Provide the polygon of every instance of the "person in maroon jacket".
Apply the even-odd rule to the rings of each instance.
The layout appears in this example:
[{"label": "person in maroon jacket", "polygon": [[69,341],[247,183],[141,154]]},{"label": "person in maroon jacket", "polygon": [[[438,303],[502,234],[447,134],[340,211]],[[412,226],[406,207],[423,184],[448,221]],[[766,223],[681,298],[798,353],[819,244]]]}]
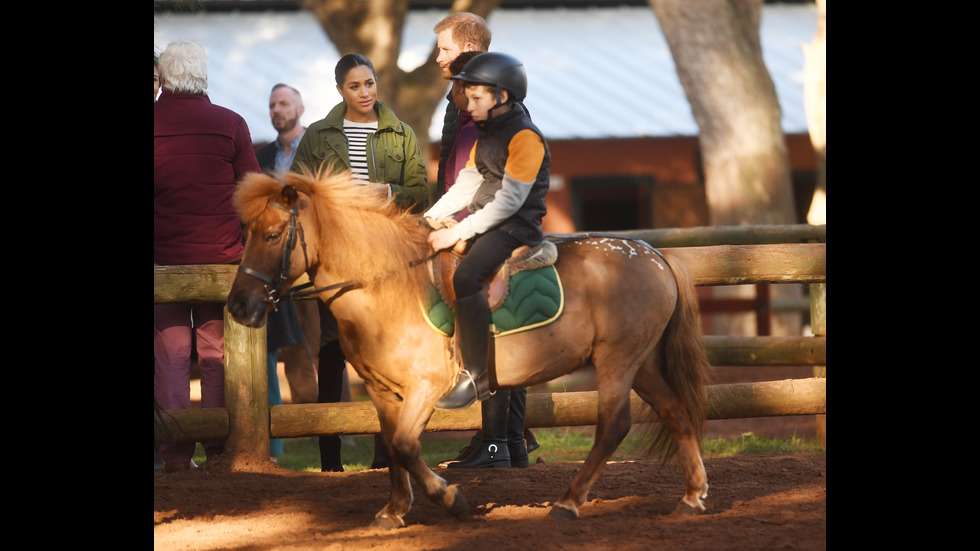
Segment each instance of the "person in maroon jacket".
[{"label": "person in maroon jacket", "polygon": [[[243,256],[243,232],[232,198],[237,182],[250,172],[260,172],[247,125],[242,117],[229,109],[212,104],[207,94],[207,54],[199,43],[179,40],[170,44],[160,57],[159,64],[162,92],[154,107],[154,265],[238,264]],[[196,336],[198,361],[201,374],[201,406],[205,408],[224,407],[223,322],[223,303],[163,304],[154,304],[155,399],[163,409],[190,409],[190,377],[192,329]],[[165,473],[192,468],[195,442],[160,445]],[[208,461],[223,451],[224,442],[202,442]]]}]

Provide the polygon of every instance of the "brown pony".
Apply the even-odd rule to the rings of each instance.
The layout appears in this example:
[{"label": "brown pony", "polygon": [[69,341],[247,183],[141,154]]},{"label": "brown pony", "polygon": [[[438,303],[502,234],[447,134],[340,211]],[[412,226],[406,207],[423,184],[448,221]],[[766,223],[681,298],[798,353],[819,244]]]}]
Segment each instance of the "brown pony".
[{"label": "brown pony", "polygon": [[[420,438],[439,398],[454,386],[458,370],[449,353],[450,339],[434,330],[424,319],[421,306],[430,287],[425,261],[433,254],[427,242],[428,227],[415,215],[400,211],[392,202],[365,190],[347,173],[319,177],[289,173],[280,182],[266,175],[252,174],[240,183],[234,200],[246,229],[247,242],[243,259],[226,304],[235,320],[251,328],[264,325],[267,310],[278,300],[298,297],[286,286],[306,272],[319,299],[325,301],[339,322],[341,348],[362,379],[378,412],[383,439],[390,456],[390,500],[375,516],[374,526],[402,527],[413,502],[411,479],[418,483],[430,500],[462,520],[468,508],[457,484],[450,485],[422,461]],[[565,294],[564,311],[552,324],[494,339],[498,388],[521,388],[545,382],[592,364],[597,376],[598,411],[594,445],[564,495],[553,506],[549,514],[556,519],[574,519],[609,458],[631,428],[630,389],[651,406],[660,422],[650,441],[652,451],[666,457],[678,456],[687,486],[677,510],[685,514],[703,511],[708,488],[700,448],[706,406],[707,358],[701,339],[700,319],[692,275],[680,258],[661,254],[640,240],[600,234],[547,237],[558,246],[557,268]]]}]

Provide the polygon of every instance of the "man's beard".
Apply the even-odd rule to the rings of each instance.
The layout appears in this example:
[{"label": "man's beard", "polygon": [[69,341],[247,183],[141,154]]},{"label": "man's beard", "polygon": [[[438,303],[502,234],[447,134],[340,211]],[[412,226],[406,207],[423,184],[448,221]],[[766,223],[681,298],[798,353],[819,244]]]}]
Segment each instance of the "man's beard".
[{"label": "man's beard", "polygon": [[277,122],[276,120],[273,120],[273,126],[277,131],[281,133],[291,131],[296,125],[299,119],[280,119],[281,122]]}]

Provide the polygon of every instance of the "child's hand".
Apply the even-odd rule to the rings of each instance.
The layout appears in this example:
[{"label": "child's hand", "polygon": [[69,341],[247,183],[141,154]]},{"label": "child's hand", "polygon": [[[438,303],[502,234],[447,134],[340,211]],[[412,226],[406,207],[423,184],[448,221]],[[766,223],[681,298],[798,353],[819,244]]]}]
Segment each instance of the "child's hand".
[{"label": "child's hand", "polygon": [[437,251],[449,248],[455,246],[459,240],[452,232],[447,229],[441,229],[431,232],[427,237],[428,241],[434,250]]},{"label": "child's hand", "polygon": [[433,230],[437,230],[446,228],[450,228],[454,226],[458,223],[455,219],[449,218],[444,218],[434,219],[427,217],[424,219]]}]

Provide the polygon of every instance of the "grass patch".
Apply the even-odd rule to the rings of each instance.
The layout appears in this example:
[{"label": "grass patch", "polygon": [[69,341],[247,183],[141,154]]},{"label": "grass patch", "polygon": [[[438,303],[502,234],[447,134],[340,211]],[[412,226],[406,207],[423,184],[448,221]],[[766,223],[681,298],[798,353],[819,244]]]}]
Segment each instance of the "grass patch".
[{"label": "grass patch", "polygon": [[[702,442],[702,450],[705,458],[745,455],[778,455],[798,453],[825,453],[816,441],[810,441],[795,435],[788,439],[771,439],[759,437],[750,432],[733,439],[707,439]],[[532,429],[542,447],[529,455],[532,464],[539,458],[546,462],[557,461],[583,461],[594,443],[591,428],[573,427]],[[320,472],[320,465],[318,441],[316,437],[284,439],[284,454],[278,458],[280,466],[291,470],[311,472]],[[374,446],[373,436],[352,436],[353,446],[346,443],[342,446],[341,455],[345,471],[360,471],[369,469],[373,460]],[[460,449],[468,445],[469,437],[457,439],[428,439],[423,435],[422,444],[422,458],[430,468],[436,468],[439,462],[456,457]],[[649,459],[639,441],[640,430],[633,429],[612,456],[611,461],[645,460]],[[202,446],[198,443],[193,460],[200,466],[206,460]]]},{"label": "grass patch", "polygon": [[751,432],[741,434],[740,438],[729,440],[720,438],[716,439],[707,439],[702,442],[702,449],[704,457],[727,457],[739,455],[774,455],[798,453],[825,453],[818,441],[813,440],[809,441],[795,434],[788,439],[769,439],[756,436]]}]

